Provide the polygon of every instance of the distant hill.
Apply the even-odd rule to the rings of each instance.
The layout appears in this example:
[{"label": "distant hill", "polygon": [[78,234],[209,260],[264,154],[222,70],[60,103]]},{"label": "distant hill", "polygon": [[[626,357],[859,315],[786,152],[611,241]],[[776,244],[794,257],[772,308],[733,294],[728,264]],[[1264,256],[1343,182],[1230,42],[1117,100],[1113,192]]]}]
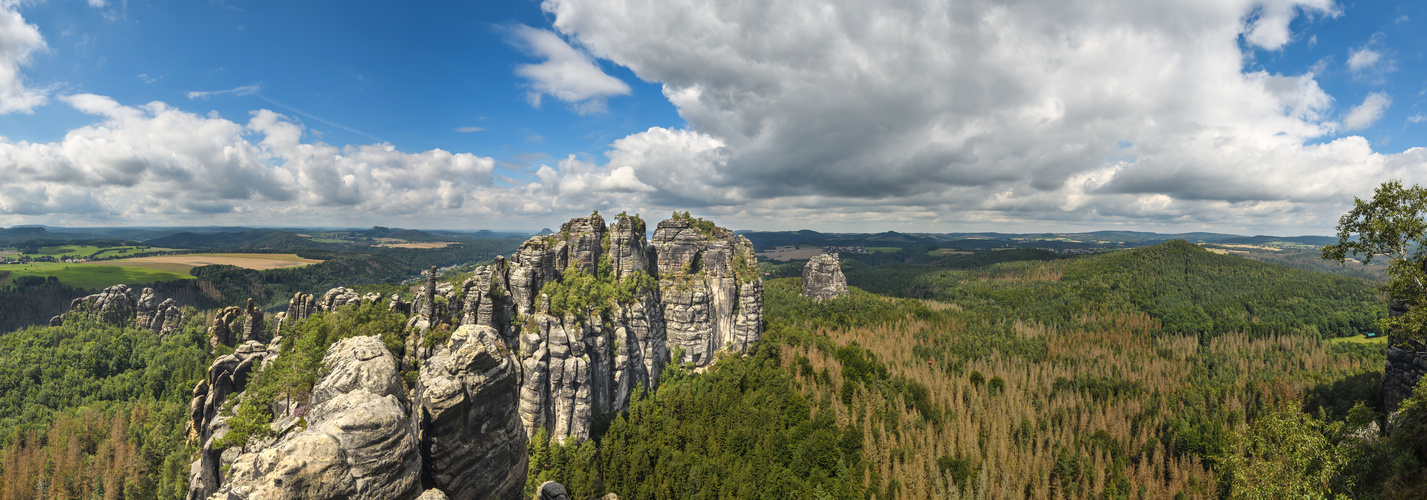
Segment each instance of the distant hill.
[{"label": "distant hill", "polygon": [[1273,243],[1295,243],[1319,247],[1338,243],[1338,237],[1320,236],[1307,236],[1285,237],[1258,235],[1250,237],[1235,237],[1214,241],[1212,243],[1229,244],[1246,244],[1257,245]]},{"label": "distant hill", "polygon": [[45,239],[66,239],[49,232],[43,227],[28,226],[26,227],[16,227],[5,229],[0,229],[0,242],[12,243],[30,240]]},{"label": "distant hill", "polygon": [[408,229],[395,229],[379,226],[375,226],[368,230],[351,234],[356,238],[390,238],[403,240],[411,242],[432,242],[449,240],[450,238],[437,235],[423,231]]},{"label": "distant hill", "polygon": [[307,238],[290,232],[277,230],[249,230],[240,232],[223,232],[211,234],[201,234],[186,232],[145,241],[144,244],[157,247],[191,249],[240,250],[290,250],[313,249],[334,249],[333,245],[314,242]]},{"label": "distant hill", "polygon": [[905,233],[893,231],[878,233],[826,233],[810,230],[792,231],[737,231],[750,240],[759,251],[777,247],[798,245],[817,246],[851,246],[904,248],[933,246],[973,251],[1014,248],[1037,248],[1061,251],[1100,249],[1131,248],[1159,244],[1174,240],[1182,240],[1192,243],[1256,244],[1279,242],[1295,243],[1319,246],[1336,242],[1336,238],[1324,236],[1299,236],[1289,237],[1267,236],[1247,236],[1219,233],[1197,232],[1172,234],[1132,231],[1105,231],[1062,233],[1008,233],[990,232],[968,233]]}]

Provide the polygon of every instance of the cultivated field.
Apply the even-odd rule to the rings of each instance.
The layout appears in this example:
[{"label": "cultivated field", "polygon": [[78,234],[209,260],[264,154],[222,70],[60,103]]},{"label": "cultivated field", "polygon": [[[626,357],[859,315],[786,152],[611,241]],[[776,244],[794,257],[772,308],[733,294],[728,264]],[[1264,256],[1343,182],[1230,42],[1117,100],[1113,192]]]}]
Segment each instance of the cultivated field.
[{"label": "cultivated field", "polygon": [[420,243],[386,243],[374,245],[380,247],[406,248],[409,249],[432,249],[443,248],[455,243],[450,242],[424,242]]},{"label": "cultivated field", "polygon": [[143,268],[174,273],[185,274],[194,267],[209,265],[229,265],[258,270],[297,267],[323,262],[319,260],[301,258],[294,254],[253,254],[231,253],[209,254],[192,254],[142,257],[99,262],[93,264]]},{"label": "cultivated field", "polygon": [[0,271],[9,271],[14,276],[54,276],[62,282],[74,287],[90,289],[99,289],[122,283],[144,283],[193,278],[185,272],[176,272],[149,268],[120,266],[107,263],[61,263],[37,262],[24,264],[0,264]]}]

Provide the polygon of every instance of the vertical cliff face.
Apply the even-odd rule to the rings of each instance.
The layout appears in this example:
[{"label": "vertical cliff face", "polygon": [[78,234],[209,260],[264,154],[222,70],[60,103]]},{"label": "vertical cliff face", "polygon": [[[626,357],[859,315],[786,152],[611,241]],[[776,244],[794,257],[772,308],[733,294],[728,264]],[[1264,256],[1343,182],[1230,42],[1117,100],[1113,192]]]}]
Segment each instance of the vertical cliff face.
[{"label": "vertical cliff face", "polygon": [[659,222],[650,245],[656,260],[669,347],[682,349],[682,358],[677,361],[703,366],[711,361],[715,352],[726,348],[734,352],[743,352],[760,338],[762,333],[762,286],[752,245],[746,238],[704,222],[685,219],[672,219]]},{"label": "vertical cliff face", "polygon": [[803,286],[802,295],[819,301],[842,297],[848,294],[846,280],[840,266],[837,253],[819,255],[811,258],[804,268],[803,273]]},{"label": "vertical cliff face", "polygon": [[746,239],[699,219],[683,218],[661,221],[652,241],[645,240],[646,224],[636,216],[618,215],[607,229],[599,214],[571,220],[558,233],[532,238],[508,261],[476,269],[465,302],[463,323],[491,326],[519,353],[522,370],[520,409],[523,425],[530,436],[543,427],[553,439],[587,439],[592,416],[625,409],[633,391],[655,388],[661,371],[675,349],[683,355],[675,362],[711,363],[716,351],[745,352],[762,334],[762,289],[751,244]]},{"label": "vertical cliff face", "polygon": [[422,364],[418,386],[422,453],[432,485],[453,499],[492,498],[518,498],[523,490],[526,468],[526,438],[517,409],[520,368],[497,331],[487,326],[465,324],[453,333],[448,343]]},{"label": "vertical cliff face", "polygon": [[616,218],[609,231],[609,254],[613,272],[616,279],[623,279],[637,272],[648,272],[648,245],[645,237],[647,228],[645,222],[638,217],[622,216]]},{"label": "vertical cliff face", "polygon": [[[1396,411],[1404,400],[1409,397],[1420,379],[1427,374],[1427,347],[1419,342],[1396,343],[1389,339],[1383,379],[1384,409],[1390,413]],[[1398,317],[1408,313],[1409,306],[1399,301],[1394,300],[1390,302],[1389,313],[1392,317]]]}]

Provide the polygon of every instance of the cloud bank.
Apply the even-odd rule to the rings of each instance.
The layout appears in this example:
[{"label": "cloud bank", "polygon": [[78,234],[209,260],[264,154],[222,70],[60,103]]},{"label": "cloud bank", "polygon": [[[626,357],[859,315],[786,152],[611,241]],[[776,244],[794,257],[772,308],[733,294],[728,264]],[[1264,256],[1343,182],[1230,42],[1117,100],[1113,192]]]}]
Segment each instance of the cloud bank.
[{"label": "cloud bank", "polygon": [[[331,224],[336,223],[366,224],[373,220],[403,220],[411,227],[472,227],[482,217],[488,224],[495,215],[546,215],[558,210],[589,210],[584,198],[602,192],[618,193],[650,189],[633,179],[630,171],[563,162],[537,183],[497,184],[492,158],[440,150],[406,153],[384,144],[335,147],[321,142],[304,142],[306,127],[289,117],[266,109],[254,111],[244,124],[212,114],[202,115],[180,110],[161,102],[127,107],[106,96],[79,94],[61,98],[68,106],[99,119],[97,123],[69,131],[62,141],[50,143],[0,142],[0,215],[61,215],[70,220],[127,223]],[[574,191],[581,194],[568,205],[559,198]]]},{"label": "cloud bank", "polygon": [[[655,127],[615,140],[603,152],[554,152],[559,161],[525,172],[498,168],[494,158],[446,151],[404,152],[386,144],[332,145],[312,140],[299,120],[261,108],[242,121],[177,109],[161,102],[136,105],[86,93],[55,98],[96,119],[54,143],[0,142],[0,221],[45,213],[140,224],[152,218],[170,221],[365,224],[373,221],[417,227],[516,227],[524,220],[537,227],[592,208],[662,213],[686,208],[736,227],[943,231],[1130,228],[1290,233],[1326,232],[1350,202],[1388,178],[1427,183],[1427,149],[1381,154],[1365,138],[1342,134],[1373,126],[1391,106],[1394,97],[1381,91],[1343,102],[1323,90],[1314,73],[1282,74],[1255,69],[1254,54],[1301,43],[1293,21],[1342,15],[1332,0],[1176,0],[1149,4],[1135,0],[942,1],[770,0],[759,2],[708,2],[700,0],[544,0],[555,31],[523,26],[509,28],[511,42],[541,61],[515,67],[532,105],[549,96],[581,114],[604,112],[611,98],[632,93],[629,85],[601,69],[601,61],[627,68],[642,80],[659,83],[687,127]],[[25,112],[47,101],[47,93],[26,83],[19,69],[45,44],[38,31],[0,0],[0,112]],[[1348,72],[1360,80],[1393,71],[1393,56],[1376,38],[1346,50]],[[190,106],[209,96],[253,94],[255,86],[189,93]]]},{"label": "cloud bank", "polygon": [[[1380,93],[1341,115],[1311,74],[1286,75],[1246,69],[1247,50],[1279,50],[1295,40],[1290,23],[1300,16],[1337,16],[1329,0],[1139,2],[1087,0],[869,2],[777,0],[750,3],[683,0],[546,0],[542,5],[559,31],[599,57],[631,69],[641,79],[663,83],[663,92],[689,124],[689,130],[654,129],[616,141],[607,154],[611,168],[630,168],[659,204],[692,205],[758,220],[761,215],[817,213],[833,219],[856,214],[949,231],[963,224],[1143,224],[1307,228],[1330,228],[1344,205],[1389,177],[1415,180],[1422,155],[1415,150],[1389,157],[1375,152],[1361,137],[1333,138],[1338,129],[1357,130],[1375,122],[1392,100]],[[1364,70],[1377,62],[1363,52],[1351,64]]]}]

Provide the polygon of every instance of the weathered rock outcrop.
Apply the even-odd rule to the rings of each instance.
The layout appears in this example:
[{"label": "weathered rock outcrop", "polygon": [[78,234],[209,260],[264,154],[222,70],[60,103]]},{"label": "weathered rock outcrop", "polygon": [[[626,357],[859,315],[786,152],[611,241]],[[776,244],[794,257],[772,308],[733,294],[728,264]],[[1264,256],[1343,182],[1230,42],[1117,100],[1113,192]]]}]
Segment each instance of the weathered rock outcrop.
[{"label": "weathered rock outcrop", "polygon": [[245,321],[243,333],[243,341],[255,341],[266,344],[270,339],[264,324],[265,315],[260,309],[255,306],[253,299],[249,298],[246,305],[245,312]]},{"label": "weathered rock outcrop", "polygon": [[318,303],[313,295],[298,292],[290,299],[288,309],[284,312],[281,320],[275,322],[274,335],[278,336],[282,335],[282,330],[284,326],[297,324],[318,312]]},{"label": "weathered rock outcrop", "polygon": [[762,288],[752,244],[745,238],[703,221],[684,219],[661,220],[650,243],[656,261],[670,349],[682,348],[683,356],[678,362],[692,362],[699,367],[708,364],[717,350],[726,349],[735,352],[743,352],[760,338],[762,333]]},{"label": "weathered rock outcrop", "polygon": [[[144,288],[137,298],[130,287],[121,284],[112,286],[99,293],[75,299],[71,304],[71,314],[88,315],[108,324],[119,326],[132,321],[134,327],[151,330],[161,336],[166,336],[178,328],[182,320],[182,311],[173,299],[167,299],[160,302],[151,288]],[[62,314],[51,319],[51,327],[63,324],[64,319]]]},{"label": "weathered rock outcrop", "polygon": [[521,386],[520,410],[522,422],[527,433],[533,435],[538,428],[544,427],[554,436],[571,436],[578,440],[588,439],[590,421],[594,412],[608,412],[611,408],[610,364],[605,333],[600,324],[580,320],[570,313],[558,318],[543,311],[534,315],[521,339],[521,351],[530,353],[522,362],[526,377]]},{"label": "weathered rock outcrop", "polygon": [[1420,343],[1410,343],[1406,345],[1390,345],[1387,350],[1386,363],[1383,379],[1384,409],[1390,413],[1396,411],[1404,400],[1412,394],[1413,390],[1420,379],[1427,374],[1427,348]]},{"label": "weathered rock outcrop", "polygon": [[418,392],[420,398],[422,450],[427,466],[427,474],[434,486],[453,499],[492,498],[518,498],[523,490],[526,467],[526,437],[517,409],[520,367],[496,330],[483,325],[465,325],[454,331],[447,345],[421,365]]},{"label": "weathered rock outcrop", "polygon": [[848,294],[846,280],[840,266],[840,262],[836,253],[819,255],[811,258],[805,266],[803,272],[803,286],[802,295],[819,301],[843,297]]},{"label": "weathered rock outcrop", "polygon": [[[1419,342],[1398,343],[1389,338],[1389,346],[1387,350],[1383,379],[1384,409],[1390,414],[1398,409],[1402,401],[1410,396],[1420,379],[1427,374],[1427,346]],[[1400,301],[1392,300],[1389,305],[1389,316],[1398,317],[1406,314],[1411,306]],[[1389,422],[1388,429],[1395,427]]]},{"label": "weathered rock outcrop", "polygon": [[210,349],[215,349],[220,345],[224,345],[229,346],[234,345],[234,333],[232,329],[233,323],[238,317],[243,316],[243,311],[237,307],[231,306],[218,311],[214,319],[207,332],[207,337],[210,343]]},{"label": "weathered rock outcrop", "polygon": [[152,288],[144,288],[139,297],[135,305],[135,322],[142,328],[151,328],[154,317],[158,313],[159,302]]},{"label": "weathered rock outcrop", "polygon": [[215,440],[220,439],[227,431],[226,418],[219,412],[223,405],[232,395],[243,392],[251,375],[261,363],[267,353],[265,347],[257,342],[247,342],[238,346],[233,353],[217,358],[209,368],[208,377],[194,388],[190,405],[190,438],[201,444],[200,458],[194,465],[190,478],[189,499],[205,498],[218,489],[221,482],[219,475],[221,464],[220,452],[214,450]]},{"label": "weathered rock outcrop", "polygon": [[137,301],[132,290],[126,285],[119,284],[106,288],[99,293],[75,299],[71,304],[71,310],[94,315],[102,322],[114,325],[120,325],[135,318],[137,313]]},{"label": "weathered rock outcrop", "polygon": [[307,416],[307,429],[279,440],[265,449],[240,455],[232,464],[228,479],[216,492],[228,498],[301,499],[398,499],[413,498],[421,494],[422,457],[415,428],[409,417],[410,412],[402,398],[401,382],[395,359],[378,337],[355,337],[340,341],[329,348],[323,361],[329,372],[313,389]]},{"label": "weathered rock outcrop", "polygon": [[[559,233],[529,239],[508,262],[477,269],[464,305],[463,323],[488,325],[502,332],[508,345],[518,346],[524,375],[521,385],[521,418],[528,434],[545,427],[553,440],[587,438],[592,416],[626,408],[630,394],[641,387],[654,388],[665,363],[676,348],[684,354],[677,361],[703,366],[713,361],[715,351],[743,352],[762,335],[762,289],[751,244],[745,238],[701,220],[683,218],[661,221],[652,241],[646,243],[644,221],[622,214],[608,230],[598,214],[569,221]],[[542,291],[574,271],[593,278],[603,286],[619,290],[620,298],[601,304],[563,294],[552,311]]]},{"label": "weathered rock outcrop", "polygon": [[336,287],[325,293],[319,305],[320,311],[327,312],[333,311],[342,306],[354,304],[360,304],[361,298],[355,291],[345,287]]}]

